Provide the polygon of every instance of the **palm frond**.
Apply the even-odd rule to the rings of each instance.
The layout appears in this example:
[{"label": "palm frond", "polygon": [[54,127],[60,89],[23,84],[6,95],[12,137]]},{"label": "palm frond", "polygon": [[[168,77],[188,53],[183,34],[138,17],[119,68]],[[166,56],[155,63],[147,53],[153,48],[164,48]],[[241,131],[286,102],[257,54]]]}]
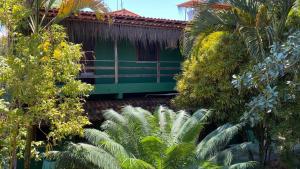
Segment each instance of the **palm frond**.
[{"label": "palm frond", "polygon": [[151,164],[155,164],[156,166],[158,165],[157,163],[161,164],[163,160],[163,156],[164,152],[163,152],[167,146],[165,142],[160,138],[155,136],[147,136],[141,140],[141,144],[143,149],[143,159],[145,159],[148,161],[146,162],[151,162]]},{"label": "palm frond", "polygon": [[122,115],[115,111],[111,109],[109,109],[104,111],[103,110],[103,115],[106,120],[109,120],[121,125],[126,126],[127,122],[128,123],[126,118]]},{"label": "palm frond", "polygon": [[105,140],[100,142],[101,147],[111,154],[119,160],[129,158],[129,156],[127,152],[124,147],[120,144],[112,140]]},{"label": "palm frond", "polygon": [[185,168],[189,168],[189,166],[194,166],[196,162],[196,160],[194,152],[195,148],[195,144],[191,143],[182,143],[184,144],[179,144],[169,147],[166,151],[166,156],[165,165],[164,163],[165,168],[180,169]]},{"label": "palm frond", "polygon": [[[105,116],[108,120],[105,121],[102,126],[103,132],[93,129],[86,129],[84,133],[86,139],[94,145],[82,144],[70,144],[65,151],[57,153],[53,156],[58,160],[58,167],[61,169],[114,169],[153,169],[157,168],[164,169],[180,169],[185,168],[190,169],[199,168],[206,168],[200,165],[206,160],[207,164],[217,163],[226,167],[249,167],[250,163],[241,163],[248,161],[248,155],[244,158],[234,156],[245,155],[250,148],[250,143],[232,146],[231,148],[225,149],[236,134],[242,127],[242,123],[234,126],[227,124],[220,127],[207,136],[196,146],[196,141],[203,123],[207,122],[211,112],[207,110],[203,109],[197,111],[192,116],[184,111],[176,113],[169,109],[164,107],[159,107],[155,115],[141,108],[136,108],[131,106],[127,106],[122,109],[121,115],[112,110],[106,111]],[[220,166],[208,165],[212,168],[217,168]]]},{"label": "palm frond", "polygon": [[249,161],[251,162],[240,163],[229,166],[227,169],[254,169],[258,168],[259,165],[258,162],[254,161]]},{"label": "palm frond", "polygon": [[112,155],[108,153],[104,150],[98,147],[87,144],[79,143],[81,144],[70,144],[65,151],[57,155],[57,168],[66,169],[79,169],[81,168],[86,169],[90,168],[115,169],[121,169],[121,168],[118,163],[118,162]]},{"label": "palm frond", "polygon": [[105,150],[111,154],[119,159],[129,158],[128,157],[128,155],[126,151],[123,146],[111,139],[110,138],[108,134],[95,129],[85,129],[85,138],[91,143],[96,146],[100,146]]},{"label": "palm frond", "polygon": [[183,32],[180,43],[180,48],[181,52],[184,57],[189,57],[191,55],[193,47],[194,47],[194,42],[198,42],[195,40],[196,36],[192,36],[189,30],[188,29],[188,28],[185,29],[187,30]]},{"label": "palm frond", "polygon": [[166,129],[167,127],[167,132],[170,133],[172,128],[172,123],[173,125],[175,118],[176,120],[176,116],[177,114],[172,110],[167,108],[166,107],[164,111],[166,115],[167,125]]},{"label": "palm frond", "polygon": [[250,14],[253,18],[255,18],[259,7],[262,3],[262,1],[260,0],[229,0],[230,5],[231,5],[235,8],[241,10],[246,13]]},{"label": "palm frond", "polygon": [[72,12],[76,12],[80,10],[85,8],[89,8],[93,10],[95,13],[98,19],[102,19],[105,12],[107,12],[107,9],[105,5],[104,4],[103,0],[63,0],[59,8],[59,9],[58,13],[55,19],[56,22],[58,22],[69,16]]},{"label": "palm frond", "polygon": [[274,33],[273,38],[277,41],[279,41],[283,38],[286,27],[286,23],[288,18],[288,16],[293,7],[295,6],[296,0],[292,0],[278,1],[273,0],[272,3],[267,3],[270,5],[268,6],[272,12],[271,21],[271,26],[273,30]]},{"label": "palm frond", "polygon": [[178,138],[177,136],[179,131],[184,123],[187,121],[190,116],[189,114],[188,114],[184,111],[179,111],[179,112],[176,116],[176,118],[173,123],[172,126],[171,132],[171,136],[174,140],[174,142],[177,142],[176,138]]},{"label": "palm frond", "polygon": [[205,10],[201,10],[197,13],[192,21],[190,26],[188,26],[187,31],[189,31],[192,36],[196,36],[200,34],[201,33],[219,31],[223,30],[223,31],[235,29],[237,24],[238,19],[236,15],[230,10],[217,10],[207,9]]},{"label": "palm frond", "polygon": [[121,137],[123,132],[127,130],[128,129],[123,126],[125,125],[121,125],[117,123],[110,120],[106,120],[106,121],[102,123],[101,128],[103,131],[104,129],[106,133],[110,135],[110,137],[114,139],[118,142],[120,141]]},{"label": "palm frond", "polygon": [[210,133],[203,139],[202,140],[203,142],[207,142],[208,140],[212,138],[219,133],[220,133],[229,128],[233,126],[232,125],[228,123],[227,124],[223,124],[225,125],[219,127],[215,130]]},{"label": "palm frond", "polygon": [[140,108],[138,109],[131,106],[127,106],[122,109],[122,115],[124,115],[129,121],[127,125],[135,125],[135,130],[138,130],[140,127],[142,130],[143,131],[139,134],[148,135],[149,135],[151,131],[151,126],[148,121],[147,117],[149,114],[144,110]]},{"label": "palm frond", "polygon": [[241,34],[244,41],[247,47],[249,54],[254,58],[262,58],[265,54],[264,44],[263,41],[262,36],[259,35],[261,34],[257,32],[260,31],[256,28],[252,27],[241,27],[239,30],[240,34]]},{"label": "palm frond", "polygon": [[196,142],[198,138],[204,122],[207,118],[208,114],[209,111],[205,109],[200,109],[191,116],[183,125],[178,133],[177,138],[181,142],[189,142],[196,143]]},{"label": "palm frond", "polygon": [[159,106],[156,112],[154,113],[157,114],[158,119],[159,123],[160,132],[163,133],[167,132],[166,131],[166,127],[168,122],[167,121],[166,113],[164,111],[165,108],[163,106]]},{"label": "palm frond", "polygon": [[174,111],[167,108],[163,106],[159,106],[154,113],[154,116],[156,120],[154,120],[155,122],[153,129],[158,131],[153,131],[157,133],[158,133],[159,137],[160,137],[166,142],[171,145],[173,143],[172,141],[173,139],[171,135],[170,135],[173,123],[176,118],[176,114]]},{"label": "palm frond", "polygon": [[134,158],[129,158],[125,160],[121,163],[122,169],[155,169],[155,167],[154,167],[150,164],[142,160]]},{"label": "palm frond", "polygon": [[250,161],[253,161],[254,159],[253,155],[255,152],[255,150],[253,150],[256,145],[252,143],[248,142],[250,143],[244,143],[236,145],[233,146],[222,151],[217,153],[216,155],[209,159],[209,161],[210,161],[223,166],[229,166],[233,164],[238,163]]},{"label": "palm frond", "polygon": [[104,132],[98,131],[100,130],[92,129],[85,129],[84,132],[84,136],[88,141],[90,143],[96,146],[98,146],[100,142],[101,141],[105,140],[109,140],[110,139],[108,134]]},{"label": "palm frond", "polygon": [[220,127],[214,131],[201,141],[198,145],[196,150],[196,154],[198,158],[202,160],[206,160],[211,157],[213,156],[219,151],[223,150],[229,143],[233,138],[240,130],[242,128],[241,124],[239,124],[232,126],[228,124],[225,125]]},{"label": "palm frond", "polygon": [[198,9],[194,18],[191,22],[186,28],[182,38],[181,45],[181,49],[184,56],[190,56],[191,53],[196,41],[199,34],[208,34],[215,31],[219,31],[224,30],[222,31],[232,30],[236,29],[238,20],[237,16],[230,10],[215,10],[207,8],[208,9]]},{"label": "palm frond", "polygon": [[101,126],[102,129],[106,131],[105,132],[109,134],[111,138],[112,139],[116,142],[120,144],[126,149],[128,153],[132,153],[136,151],[137,145],[139,141],[139,133],[135,133],[134,130],[134,126],[132,129],[132,124],[128,123],[125,123],[129,125],[121,125],[109,120],[106,120]]}]

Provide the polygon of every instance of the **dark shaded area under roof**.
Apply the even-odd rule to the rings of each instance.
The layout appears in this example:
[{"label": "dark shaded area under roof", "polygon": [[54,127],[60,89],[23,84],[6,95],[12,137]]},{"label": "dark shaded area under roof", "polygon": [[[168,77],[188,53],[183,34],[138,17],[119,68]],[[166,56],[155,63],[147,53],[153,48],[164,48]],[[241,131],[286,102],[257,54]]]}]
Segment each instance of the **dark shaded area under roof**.
[{"label": "dark shaded area under roof", "polygon": [[120,112],[121,109],[125,106],[130,105],[136,107],[141,107],[152,112],[158,107],[156,106],[162,105],[170,108],[174,108],[171,105],[171,100],[173,97],[172,95],[168,96],[164,95],[158,96],[152,95],[154,96],[142,96],[128,97],[121,100],[102,98],[104,99],[98,98],[94,100],[88,100],[85,105],[85,110],[89,117],[90,121],[94,122],[94,121],[98,122],[102,122],[104,120],[103,115],[103,111],[109,109],[113,109],[116,111]]}]

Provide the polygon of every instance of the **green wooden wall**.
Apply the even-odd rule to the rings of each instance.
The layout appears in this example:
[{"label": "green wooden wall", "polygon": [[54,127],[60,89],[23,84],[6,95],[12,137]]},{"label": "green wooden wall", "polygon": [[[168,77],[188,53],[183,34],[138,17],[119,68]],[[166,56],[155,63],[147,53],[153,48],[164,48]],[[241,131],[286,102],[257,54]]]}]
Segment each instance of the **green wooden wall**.
[{"label": "green wooden wall", "polygon": [[[107,40],[100,40],[96,45],[95,51],[96,55],[96,59],[95,66],[108,67],[106,68],[95,71],[95,76],[99,75],[102,77],[96,78],[95,83],[96,88],[94,91],[95,94],[105,94],[112,93],[110,94],[126,93],[130,92],[131,94],[132,90],[122,92],[123,88],[132,88],[139,87],[132,93],[149,92],[155,92],[174,91],[175,83],[174,77],[168,75],[178,74],[180,70],[180,65],[183,58],[180,53],[179,49],[160,49],[159,55],[160,61],[160,67],[165,68],[160,71],[160,74],[166,75],[160,78],[160,82],[158,85],[156,76],[157,72],[156,68],[158,64],[154,62],[150,63],[146,63],[137,61],[137,51],[135,45],[125,40],[120,41],[117,43],[118,47],[119,68],[119,75],[118,84],[115,84],[115,79],[113,76],[115,72],[113,68],[114,68],[114,42]],[[151,77],[122,77],[122,75],[126,76],[135,75],[137,74],[148,75],[154,75]],[[128,67],[138,67],[142,69],[128,69]],[[170,67],[178,69],[169,70]],[[149,84],[154,89],[149,89]],[[142,84],[146,84],[144,89]],[[111,86],[111,90],[107,91]]]}]

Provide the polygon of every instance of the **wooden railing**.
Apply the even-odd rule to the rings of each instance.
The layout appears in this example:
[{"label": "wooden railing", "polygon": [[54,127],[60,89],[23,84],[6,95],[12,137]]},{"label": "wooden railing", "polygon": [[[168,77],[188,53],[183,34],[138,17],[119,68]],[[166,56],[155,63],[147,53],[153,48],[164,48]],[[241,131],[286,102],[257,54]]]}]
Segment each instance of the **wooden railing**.
[{"label": "wooden railing", "polygon": [[[135,61],[119,60],[117,64],[114,60],[84,60],[80,62],[83,66],[83,70],[79,77],[82,79],[93,79],[110,78],[114,78],[115,83],[118,83],[119,78],[152,78],[156,77],[156,83],[160,83],[162,77],[172,77],[179,72],[180,68],[180,61]],[[164,73],[167,71],[172,73]],[[109,73],[103,73],[104,71]],[[128,71],[125,74],[124,71]]]}]

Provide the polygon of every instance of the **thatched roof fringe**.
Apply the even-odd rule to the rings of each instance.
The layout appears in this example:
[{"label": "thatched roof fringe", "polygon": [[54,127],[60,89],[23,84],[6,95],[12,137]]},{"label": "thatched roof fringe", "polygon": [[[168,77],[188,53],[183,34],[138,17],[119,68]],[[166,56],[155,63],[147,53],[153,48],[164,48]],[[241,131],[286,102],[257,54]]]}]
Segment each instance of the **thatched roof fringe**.
[{"label": "thatched roof fringe", "polygon": [[176,48],[178,47],[178,43],[182,33],[182,30],[178,29],[173,29],[159,28],[135,26],[115,24],[110,25],[105,23],[95,22],[88,22],[65,20],[62,24],[66,27],[70,40],[74,42],[78,42],[82,43],[89,48],[94,48],[96,41],[100,39],[122,40],[125,39],[130,41],[133,43],[137,43],[137,42],[145,44],[150,43],[158,43],[161,47]]}]

